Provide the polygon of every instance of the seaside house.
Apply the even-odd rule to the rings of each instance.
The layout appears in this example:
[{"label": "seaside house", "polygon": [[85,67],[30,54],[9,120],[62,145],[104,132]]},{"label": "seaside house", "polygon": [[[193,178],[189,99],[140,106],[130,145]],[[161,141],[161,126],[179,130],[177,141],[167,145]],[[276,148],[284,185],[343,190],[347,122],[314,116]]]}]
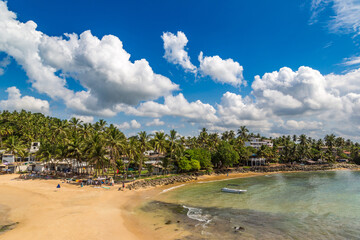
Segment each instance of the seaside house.
[{"label": "seaside house", "polygon": [[273,147],[273,145],[272,140],[268,140],[266,139],[262,140],[261,138],[250,138],[250,141],[245,142],[245,146],[250,146],[258,150],[264,145],[269,147]]},{"label": "seaside house", "polygon": [[266,158],[263,158],[259,157],[255,154],[254,154],[247,160],[246,161],[246,165],[249,166],[265,166],[266,164]]},{"label": "seaside house", "polygon": [[6,165],[15,163],[15,156],[12,154],[5,154],[5,152],[2,156],[2,164]]}]

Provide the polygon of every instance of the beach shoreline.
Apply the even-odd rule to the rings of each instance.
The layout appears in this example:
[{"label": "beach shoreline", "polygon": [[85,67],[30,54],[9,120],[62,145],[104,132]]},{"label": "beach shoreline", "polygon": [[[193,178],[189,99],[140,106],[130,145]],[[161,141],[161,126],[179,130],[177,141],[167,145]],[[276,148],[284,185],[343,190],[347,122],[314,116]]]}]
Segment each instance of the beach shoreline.
[{"label": "beach shoreline", "polygon": [[[117,186],[107,189],[98,189],[91,187],[82,187],[64,183],[60,180],[17,180],[18,175],[1,175],[0,180],[0,205],[8,207],[8,220],[13,223],[20,222],[13,230],[2,233],[1,238],[5,240],[20,239],[127,239],[174,239],[185,236],[190,233],[176,231],[176,224],[166,230],[154,231],[153,226],[163,224],[162,220],[144,217],[140,217],[136,212],[137,209],[157,195],[164,191],[169,191],[185,183],[179,183],[133,190],[117,191]],[[184,184],[218,181],[259,176],[282,173],[283,172],[249,172],[245,173],[233,173],[221,175],[206,175],[200,176],[195,180],[187,182]],[[61,185],[60,189],[56,188],[57,184]],[[345,169],[334,169],[333,171]]]}]

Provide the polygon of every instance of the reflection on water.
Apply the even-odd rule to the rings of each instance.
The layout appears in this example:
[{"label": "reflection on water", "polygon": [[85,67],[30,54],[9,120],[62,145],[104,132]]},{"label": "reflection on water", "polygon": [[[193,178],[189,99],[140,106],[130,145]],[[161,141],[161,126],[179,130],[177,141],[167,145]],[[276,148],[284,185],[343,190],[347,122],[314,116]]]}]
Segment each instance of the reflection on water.
[{"label": "reflection on water", "polygon": [[[151,202],[143,208],[144,211],[151,212],[160,209],[173,217],[172,222],[180,221],[179,226],[192,232],[193,236],[188,238],[199,239],[314,239],[360,239],[360,172],[348,171],[301,173],[278,174],[216,182],[191,184],[160,195],[157,201]],[[228,184],[239,184],[240,188],[249,190],[244,194],[235,194],[223,193],[219,190]]]}]

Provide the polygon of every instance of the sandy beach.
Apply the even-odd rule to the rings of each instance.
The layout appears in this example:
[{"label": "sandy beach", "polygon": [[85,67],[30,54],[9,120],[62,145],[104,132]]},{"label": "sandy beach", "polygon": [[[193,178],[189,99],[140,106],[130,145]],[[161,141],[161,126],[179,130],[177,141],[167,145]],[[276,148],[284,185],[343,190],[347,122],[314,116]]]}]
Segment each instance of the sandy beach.
[{"label": "sandy beach", "polygon": [[[64,183],[60,180],[16,180],[17,175],[1,175],[0,180],[0,204],[9,209],[7,220],[13,223],[18,222],[16,228],[0,235],[3,240],[32,239],[126,239],[174,239],[189,233],[172,231],[171,227],[165,231],[155,231],[150,227],[160,223],[158,219],[146,217],[142,218],[135,214],[135,209],[139,206],[164,190],[177,185],[172,185],[134,191],[117,192],[117,186],[110,189],[111,190],[76,186]],[[205,176],[196,181],[206,181],[255,176],[263,173],[245,173],[241,174],[231,174],[227,176]],[[57,184],[61,185],[60,189],[56,188]]]}]

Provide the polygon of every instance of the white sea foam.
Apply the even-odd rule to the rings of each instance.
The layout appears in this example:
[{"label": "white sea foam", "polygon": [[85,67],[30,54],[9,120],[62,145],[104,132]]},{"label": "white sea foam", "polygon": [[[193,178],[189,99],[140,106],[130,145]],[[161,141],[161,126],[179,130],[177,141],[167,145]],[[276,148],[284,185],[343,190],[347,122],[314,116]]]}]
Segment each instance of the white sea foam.
[{"label": "white sea foam", "polygon": [[176,186],[163,190],[160,194],[161,194],[175,189],[186,185],[187,184],[184,184]]},{"label": "white sea foam", "polygon": [[208,215],[203,215],[202,213],[202,209],[198,208],[189,207],[185,206],[182,206],[187,209],[188,209],[187,216],[191,219],[196,220],[202,222],[209,223],[211,221],[210,217],[212,216]]}]

